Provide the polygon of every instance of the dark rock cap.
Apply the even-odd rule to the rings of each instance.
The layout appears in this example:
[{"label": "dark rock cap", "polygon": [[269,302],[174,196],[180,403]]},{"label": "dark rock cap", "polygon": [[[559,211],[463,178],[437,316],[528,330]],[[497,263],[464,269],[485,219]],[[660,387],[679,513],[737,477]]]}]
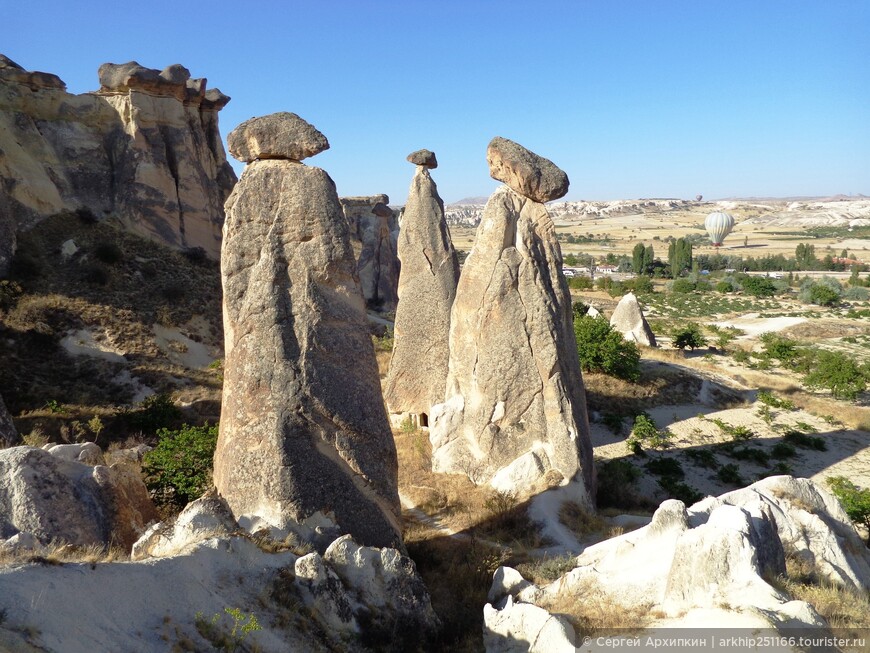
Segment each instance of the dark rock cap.
[{"label": "dark rock cap", "polygon": [[325,136],[312,125],[294,113],[278,112],[267,116],[251,118],[238,126],[227,136],[228,148],[232,156],[241,161],[248,163],[258,159],[283,159],[299,161],[317,154],[329,148],[329,144]]},{"label": "dark rock cap", "polygon": [[407,160],[413,164],[420,165],[426,168],[435,169],[438,165],[435,153],[427,149],[420,149],[408,155]]}]

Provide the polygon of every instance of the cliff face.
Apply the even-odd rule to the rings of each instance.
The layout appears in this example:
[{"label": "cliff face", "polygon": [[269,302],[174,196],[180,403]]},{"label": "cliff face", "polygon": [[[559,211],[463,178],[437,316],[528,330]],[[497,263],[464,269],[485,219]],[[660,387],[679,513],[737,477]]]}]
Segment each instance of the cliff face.
[{"label": "cliff face", "polygon": [[230,99],[215,89],[205,91],[206,79],[192,79],[186,68],[175,64],[160,72],[132,63],[119,65],[105,64],[100,68],[100,91],[78,95],[69,94],[58,76],[27,71],[0,54],[0,273],[14,250],[14,231],[27,229],[46,217],[64,211],[89,210],[97,218],[114,217],[134,232],[178,248],[201,247],[212,258],[219,258],[224,203],[237,179],[226,158],[218,128],[218,112]]}]

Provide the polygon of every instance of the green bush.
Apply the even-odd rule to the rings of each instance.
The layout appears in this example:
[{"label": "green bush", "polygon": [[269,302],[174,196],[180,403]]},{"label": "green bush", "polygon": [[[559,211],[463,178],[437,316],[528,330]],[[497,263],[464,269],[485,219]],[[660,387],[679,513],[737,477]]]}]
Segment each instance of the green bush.
[{"label": "green bush", "polygon": [[677,328],[672,334],[673,343],[674,347],[682,350],[688,347],[693,350],[698,347],[706,346],[706,340],[702,334],[699,326],[695,323],[689,322],[685,326]]},{"label": "green bush", "polygon": [[161,506],[180,509],[206,492],[212,485],[212,462],[218,436],[218,426],[189,426],[185,424],[178,430],[160,429],[157,434],[159,439],[157,446],[144,455],[142,469],[146,484],[156,503]]},{"label": "green bush", "polygon": [[643,503],[636,491],[637,483],[643,472],[637,467],[626,460],[620,459],[612,459],[600,465],[597,471],[598,485],[596,496],[596,504],[598,508],[633,508]]},{"label": "green bush", "polygon": [[757,400],[763,404],[775,408],[779,408],[787,410],[795,410],[795,405],[792,401],[778,398],[770,392],[759,390],[757,394]]},{"label": "green bush", "polygon": [[630,435],[626,443],[630,451],[635,454],[639,454],[643,455],[643,450],[645,446],[658,449],[666,447],[670,445],[670,438],[671,434],[665,430],[659,430],[649,416],[644,413],[635,417],[634,424]]},{"label": "green bush", "polygon": [[743,289],[746,293],[756,297],[770,297],[774,295],[776,291],[776,287],[772,281],[766,277],[754,276],[746,276],[741,281]]},{"label": "green bush", "polygon": [[868,530],[868,545],[870,545],[870,489],[862,489],[845,477],[839,476],[826,478],[827,482],[832,492],[840,502],[844,510],[853,521]]},{"label": "green bush", "polygon": [[784,365],[789,365],[793,363],[798,359],[799,355],[798,343],[792,340],[773,332],[765,332],[760,335],[760,339],[762,343],[762,356],[766,358],[771,358],[777,360]]},{"label": "green bush", "polygon": [[687,278],[677,278],[669,284],[671,292],[681,294],[690,293],[696,289],[696,284]]},{"label": "green bush", "polygon": [[139,404],[139,408],[134,411],[128,411],[122,414],[130,429],[147,434],[151,434],[174,425],[181,418],[181,412],[175,405],[170,394],[163,393],[147,397]]},{"label": "green bush", "polygon": [[645,464],[646,469],[651,473],[657,476],[668,476],[676,478],[684,478],[684,472],[682,466],[679,461],[673,458],[662,457],[651,460]]},{"label": "green bush", "polygon": [[870,366],[866,363],[860,365],[851,357],[841,352],[833,352],[819,349],[815,354],[813,364],[809,372],[804,378],[804,383],[811,388],[821,388],[829,390],[834,398],[852,401],[856,400],[859,394],[865,391],[870,372]]},{"label": "green bush", "polygon": [[590,277],[583,275],[579,275],[568,278],[568,285],[570,289],[585,290],[590,290],[593,286],[593,282]]},{"label": "green bush", "polygon": [[865,287],[850,287],[843,293],[843,298],[852,301],[867,301],[870,297],[870,290]]},{"label": "green bush", "polygon": [[722,280],[718,282],[715,287],[716,292],[724,293],[731,293],[735,290],[734,286],[731,282]]},{"label": "green bush", "polygon": [[584,316],[574,318],[574,328],[577,344],[578,355],[582,370],[590,372],[599,372],[636,383],[640,376],[640,353],[635,343],[626,341],[619,332],[614,330],[605,318]]},{"label": "green bush", "polygon": [[831,307],[839,304],[843,292],[842,286],[836,279],[826,278],[814,280],[809,278],[802,281],[799,296],[802,302]]},{"label": "green bush", "polygon": [[704,498],[703,494],[699,492],[693,487],[683,482],[672,476],[662,476],[657,482],[660,488],[666,493],[668,497],[682,501],[685,505],[690,506]]},{"label": "green bush", "polygon": [[719,480],[725,483],[738,486],[744,485],[744,481],[739,472],[739,468],[734,464],[728,464],[720,468],[716,475]]}]

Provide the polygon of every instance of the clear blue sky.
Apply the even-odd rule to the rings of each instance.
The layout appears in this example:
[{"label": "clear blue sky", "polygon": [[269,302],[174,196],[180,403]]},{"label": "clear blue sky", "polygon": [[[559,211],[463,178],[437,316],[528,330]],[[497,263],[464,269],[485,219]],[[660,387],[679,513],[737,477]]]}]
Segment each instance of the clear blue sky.
[{"label": "clear blue sky", "polygon": [[165,2],[0,0],[0,50],[25,68],[57,73],[74,93],[97,89],[97,66],[134,60],[153,69],[179,62],[233,98],[220,117],[223,135],[247,118],[283,110],[296,112],[326,134],[333,148],[305,162],[328,170],[342,195],[388,193],[394,203],[403,204],[414,168],[404,160],[408,152],[425,147],[435,151],[441,166],[433,173],[445,202],[489,193],[498,185],[488,177],[484,148],[494,135],[508,137],[555,161],[572,179],[568,199],[759,196],[870,194],[870,2],[864,0],[601,0],[591,1],[357,0]]}]

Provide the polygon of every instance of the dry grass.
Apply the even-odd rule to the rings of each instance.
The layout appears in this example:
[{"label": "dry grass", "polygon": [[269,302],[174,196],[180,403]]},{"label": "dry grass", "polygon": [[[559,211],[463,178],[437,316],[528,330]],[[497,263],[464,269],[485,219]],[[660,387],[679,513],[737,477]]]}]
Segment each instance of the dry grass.
[{"label": "dry grass", "polygon": [[772,579],[772,584],[778,589],[788,595],[791,599],[804,601],[812,605],[833,629],[853,630],[870,628],[870,594],[836,585],[826,580],[819,579],[812,562],[791,552],[786,553],[786,576]]},{"label": "dry grass", "polygon": [[660,615],[651,609],[653,603],[627,606],[623,605],[593,580],[589,579],[572,588],[570,593],[563,591],[541,603],[542,607],[552,614],[562,615],[568,618],[580,638],[605,634],[617,631],[623,633],[641,630]]},{"label": "dry grass", "polygon": [[91,564],[129,561],[129,553],[117,547],[109,547],[100,545],[78,546],[63,542],[53,541],[37,553],[31,552],[11,552],[7,550],[0,550],[0,565],[30,564],[59,565],[68,563]]}]

